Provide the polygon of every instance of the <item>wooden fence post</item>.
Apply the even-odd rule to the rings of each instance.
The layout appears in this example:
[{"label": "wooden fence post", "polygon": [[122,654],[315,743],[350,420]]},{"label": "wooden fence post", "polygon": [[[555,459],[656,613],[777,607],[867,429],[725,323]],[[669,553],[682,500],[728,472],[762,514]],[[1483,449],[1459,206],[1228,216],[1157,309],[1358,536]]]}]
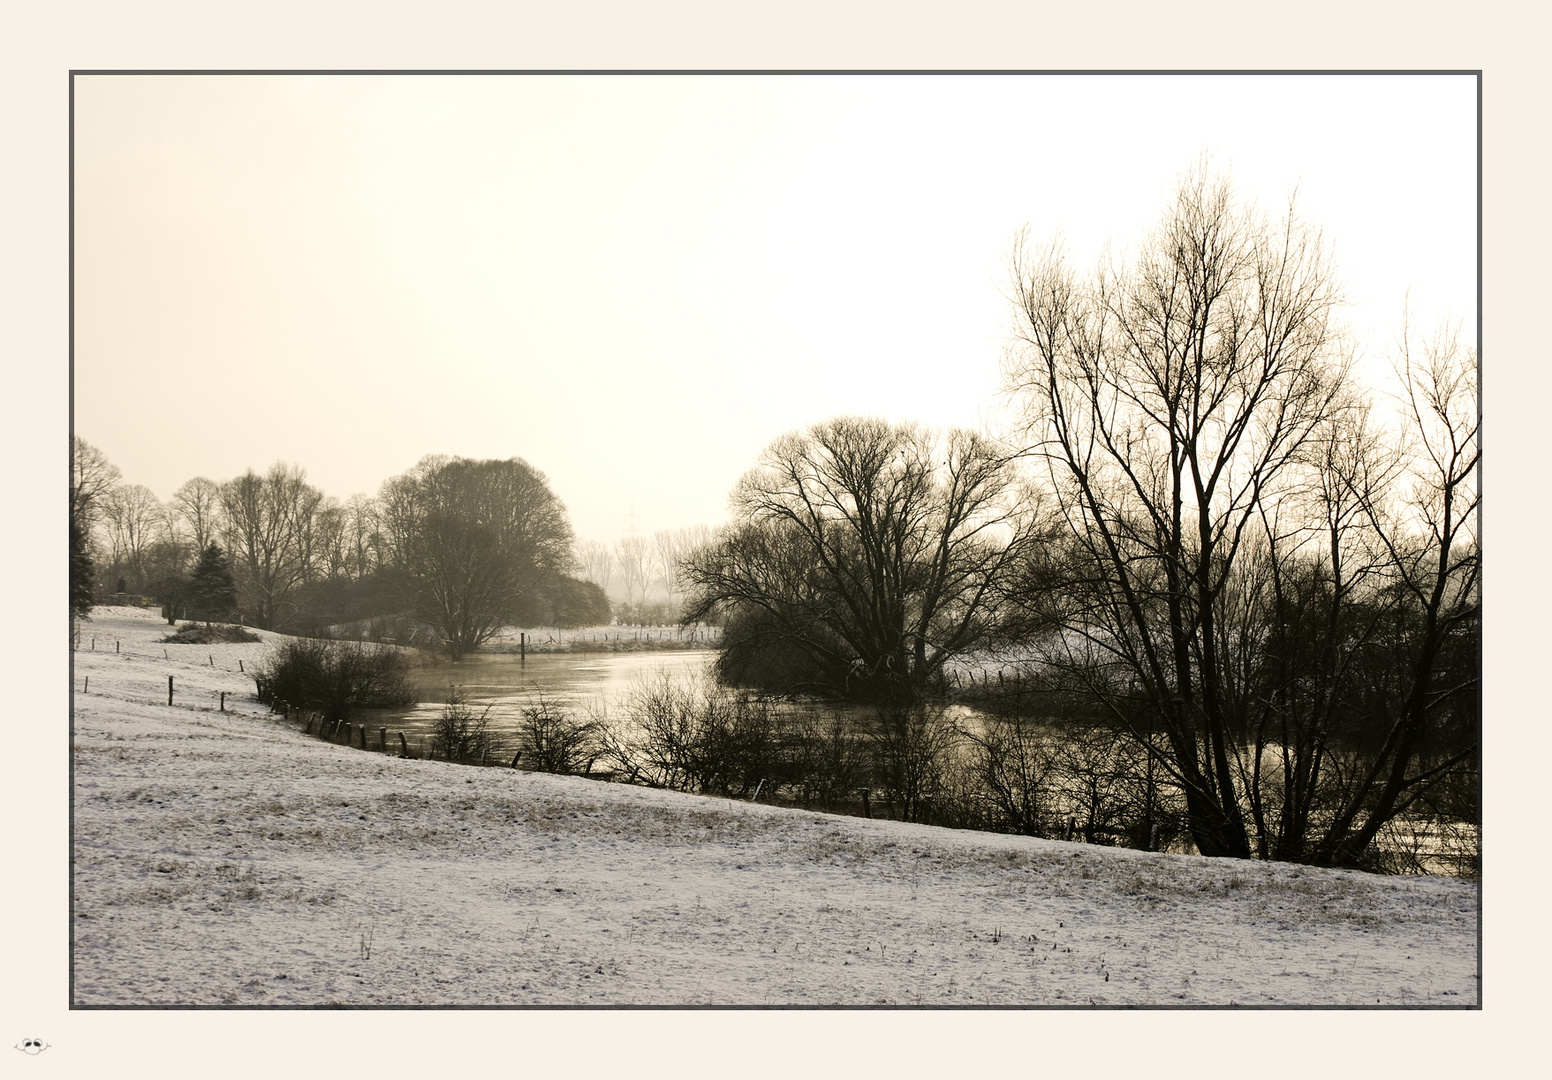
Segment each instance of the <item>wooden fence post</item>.
[{"label": "wooden fence post", "polygon": [[379,749],[383,752],[387,753],[387,731],[386,727],[380,727],[379,732]]},{"label": "wooden fence post", "polygon": [[168,678],[168,704],[170,707],[173,703],[174,683],[173,676],[169,675]]},{"label": "wooden fence post", "polygon": [[85,682],[83,686],[83,693],[87,692],[89,688],[89,676],[85,676]]},{"label": "wooden fence post", "polygon": [[404,734],[401,730],[398,734],[403,757],[407,758],[411,757],[410,751]]},{"label": "wooden fence post", "polygon": [[227,692],[223,691],[220,694],[220,702],[219,711],[224,712],[224,700]]}]

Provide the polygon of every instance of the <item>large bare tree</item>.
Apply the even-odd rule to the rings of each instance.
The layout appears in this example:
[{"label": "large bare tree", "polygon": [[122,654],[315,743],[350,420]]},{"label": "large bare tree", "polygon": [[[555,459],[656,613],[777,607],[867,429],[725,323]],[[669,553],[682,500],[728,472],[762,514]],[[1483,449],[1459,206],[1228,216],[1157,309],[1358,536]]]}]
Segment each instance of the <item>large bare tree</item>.
[{"label": "large bare tree", "polygon": [[[1025,598],[1058,633],[1045,658],[1069,688],[1084,692],[1164,766],[1184,794],[1192,838],[1204,855],[1263,856],[1356,865],[1379,827],[1402,810],[1420,775],[1421,723],[1396,715],[1397,734],[1376,750],[1366,742],[1379,701],[1355,702],[1365,691],[1362,644],[1387,638],[1433,673],[1437,654],[1409,626],[1442,596],[1464,596],[1458,536],[1441,526],[1432,539],[1400,530],[1390,516],[1389,482],[1407,460],[1394,442],[1377,436],[1350,385],[1349,347],[1334,317],[1341,298],[1326,245],[1293,209],[1274,219],[1237,204],[1228,181],[1200,168],[1184,177],[1161,224],[1132,257],[1078,275],[1058,245],[1036,250],[1021,235],[1012,256],[1017,332],[1004,373],[1021,433],[1070,529],[1064,589]],[[1453,586],[1412,590],[1415,604],[1400,604],[1392,588],[1408,553],[1426,551]],[[1453,446],[1455,484],[1474,466],[1474,431],[1457,423],[1433,441]]]},{"label": "large bare tree", "polygon": [[651,550],[648,539],[635,535],[622,537],[616,544],[614,551],[614,566],[619,570],[621,582],[625,589],[627,605],[645,604],[651,576]]},{"label": "large bare tree", "polygon": [[968,431],[951,430],[941,437],[913,424],[894,425],[872,418],[841,417],[776,440],[738,485],[732,498],[737,520],[719,542],[697,550],[685,568],[691,592],[684,617],[690,621],[720,610],[727,618],[721,672],[732,681],[751,679],[801,689],[889,700],[917,700],[939,682],[945,662],[987,642],[996,629],[995,606],[1009,575],[1035,537],[1029,517],[1020,514],[1009,463],[993,443]]}]

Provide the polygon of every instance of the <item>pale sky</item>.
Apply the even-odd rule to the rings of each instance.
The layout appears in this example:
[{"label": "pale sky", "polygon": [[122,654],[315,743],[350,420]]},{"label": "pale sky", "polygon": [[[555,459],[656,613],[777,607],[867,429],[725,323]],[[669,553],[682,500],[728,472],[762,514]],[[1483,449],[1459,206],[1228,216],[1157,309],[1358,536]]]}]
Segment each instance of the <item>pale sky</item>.
[{"label": "pale sky", "polygon": [[220,480],[285,459],[331,496],[370,493],[428,453],[524,459],[547,475],[582,539],[617,540],[633,507],[641,531],[725,521],[727,492],[768,442],[784,432],[845,411],[974,427],[992,412],[1011,314],[1002,293],[1008,244],[1022,225],[1040,239],[1060,231],[1080,263],[1133,242],[1159,217],[1176,176],[1207,152],[1244,194],[1275,213],[1297,185],[1301,211],[1332,240],[1351,303],[1347,313],[1377,374],[1409,294],[1419,324],[1455,318],[1476,338],[1476,84],[1474,76],[280,76],[78,76],[74,83],[74,430],[162,499],[198,474]]}]

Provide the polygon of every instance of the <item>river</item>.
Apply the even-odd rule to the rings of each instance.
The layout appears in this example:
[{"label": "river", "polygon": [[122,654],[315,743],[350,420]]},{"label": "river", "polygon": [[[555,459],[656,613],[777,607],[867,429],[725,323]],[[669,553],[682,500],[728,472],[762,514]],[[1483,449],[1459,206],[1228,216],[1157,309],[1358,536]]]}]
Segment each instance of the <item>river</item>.
[{"label": "river", "polygon": [[[530,654],[526,658],[510,653],[480,653],[457,662],[435,660],[410,670],[419,701],[406,709],[357,711],[356,721],[373,730],[385,726],[390,734],[402,731],[413,750],[424,757],[430,746],[432,731],[454,687],[476,711],[489,707],[487,718],[493,754],[504,760],[520,742],[517,733],[523,710],[541,697],[567,711],[596,714],[604,707],[617,711],[636,685],[661,673],[678,678],[705,674],[715,652],[705,649],[626,652],[557,652]],[[1387,834],[1377,845],[1382,848],[1417,848],[1420,862],[1434,872],[1459,872],[1448,849],[1461,838],[1435,836],[1435,826],[1397,824],[1396,835]],[[979,727],[986,720],[976,708],[951,704],[944,715],[962,727]],[[871,708],[830,704],[822,707],[828,712],[843,715],[862,726],[873,717]],[[1097,760],[1087,763],[1099,775],[1108,775],[1114,750],[1099,749]],[[1044,751],[1069,738],[1048,730]]]},{"label": "river", "polygon": [[513,741],[522,709],[542,697],[567,709],[579,711],[619,705],[637,683],[662,671],[677,677],[703,673],[715,653],[708,649],[626,652],[559,652],[530,654],[525,658],[509,653],[479,653],[458,661],[433,662],[411,669],[411,680],[417,691],[418,704],[404,709],[362,711],[356,721],[404,732],[412,743],[418,738],[429,744],[430,734],[454,687],[479,711],[489,705],[488,722],[490,733],[501,746]]}]

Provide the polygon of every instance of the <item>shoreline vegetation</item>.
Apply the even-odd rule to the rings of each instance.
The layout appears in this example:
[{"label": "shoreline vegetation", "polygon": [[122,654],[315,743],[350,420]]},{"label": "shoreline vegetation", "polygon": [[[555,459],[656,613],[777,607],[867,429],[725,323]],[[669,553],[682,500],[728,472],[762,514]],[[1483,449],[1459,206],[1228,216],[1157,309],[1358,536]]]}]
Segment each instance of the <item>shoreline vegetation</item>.
[{"label": "shoreline vegetation", "polygon": [[700,650],[717,649],[720,639],[720,628],[702,624],[694,627],[664,626],[610,626],[583,628],[570,630],[544,627],[520,630],[514,628],[486,642],[471,655],[488,654],[622,652]]},{"label": "shoreline vegetation", "polygon": [[[521,768],[616,782],[868,818],[883,818],[990,833],[1016,834],[1197,855],[1178,796],[1169,793],[1160,770],[1108,730],[1039,720],[1039,697],[1020,678],[1015,658],[987,655],[953,673],[953,690],[911,707],[843,706],[801,695],[774,696],[662,670],[638,676],[621,699],[565,702],[534,686],[475,702],[453,686],[445,703],[416,696],[410,668],[439,667],[448,659],[370,642],[280,636],[266,659],[251,669],[259,700],[305,736],[395,756],[487,767]],[[1477,875],[1477,831],[1461,821],[1412,814],[1385,831],[1363,869],[1384,873]],[[567,644],[634,652],[685,645],[673,628],[635,628],[636,634],[577,633],[571,643],[552,637],[534,655],[565,653]],[[160,639],[170,643],[194,628],[212,640],[246,632],[237,627],[197,627]],[[491,656],[516,654],[494,638]],[[442,710],[439,720],[424,715],[431,706]],[[396,711],[414,707],[414,720]]]}]

